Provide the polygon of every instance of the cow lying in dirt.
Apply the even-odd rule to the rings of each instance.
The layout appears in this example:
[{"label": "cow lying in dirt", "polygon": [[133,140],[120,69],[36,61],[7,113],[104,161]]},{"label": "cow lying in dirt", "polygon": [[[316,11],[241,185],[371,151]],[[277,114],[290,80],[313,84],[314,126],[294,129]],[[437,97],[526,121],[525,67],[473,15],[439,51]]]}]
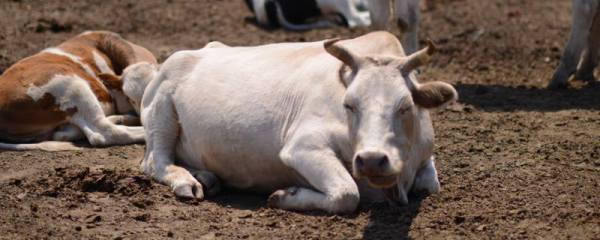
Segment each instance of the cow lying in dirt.
[{"label": "cow lying in dirt", "polygon": [[574,79],[590,82],[595,82],[594,71],[598,64],[598,57],[600,45],[600,0],[572,0],[572,23],[570,36],[559,65],[556,70],[549,84],[548,88],[563,88],[568,86],[569,78],[574,74]]},{"label": "cow lying in dirt", "polygon": [[434,135],[428,109],[437,108],[457,98],[457,93],[451,85],[441,82],[418,83],[412,70],[428,62],[434,50],[432,46],[406,57],[399,41],[388,32],[375,32],[351,40],[302,43],[284,43],[250,47],[229,47],[217,42],[209,43],[205,48],[194,51],[181,51],[174,54],[163,64],[156,78],[152,80],[144,93],[141,116],[147,136],[147,147],[141,166],[144,172],[159,181],[170,186],[179,197],[204,198],[204,192],[213,193],[219,181],[236,188],[272,193],[268,200],[269,205],[283,209],[304,210],[316,209],[336,213],[350,212],[356,208],[360,197],[381,200],[385,197],[407,204],[407,192],[412,189],[425,190],[431,193],[439,191],[439,184],[433,158]]},{"label": "cow lying in dirt", "polygon": [[[23,150],[38,149],[52,151],[78,149],[70,142],[86,138],[92,146],[101,146],[144,142],[144,132],[141,126],[131,127],[116,124],[139,125],[139,118],[128,114],[138,107],[144,89],[135,85],[148,77],[142,72],[134,72],[127,70],[128,66],[136,64],[157,66],[156,58],[147,50],[125,40],[115,33],[98,31],[84,33],[68,40],[56,47],[49,48],[18,62],[6,70],[0,78],[0,141],[10,143],[0,143],[0,150]],[[124,87],[130,92],[126,97]]]}]

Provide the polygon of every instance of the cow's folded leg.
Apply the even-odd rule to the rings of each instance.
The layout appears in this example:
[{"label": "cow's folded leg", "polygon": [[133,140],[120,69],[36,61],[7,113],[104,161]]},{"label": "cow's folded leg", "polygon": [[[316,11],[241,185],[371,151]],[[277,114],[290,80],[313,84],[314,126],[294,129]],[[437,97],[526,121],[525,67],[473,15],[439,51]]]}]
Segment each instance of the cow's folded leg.
[{"label": "cow's folded leg", "polygon": [[163,93],[158,93],[157,98],[162,100],[155,102],[152,107],[147,108],[143,113],[146,120],[144,127],[148,134],[147,138],[145,155],[141,163],[141,168],[146,174],[151,176],[156,180],[171,187],[177,197],[204,199],[204,194],[202,185],[187,169],[175,165],[174,159],[175,155],[174,151],[179,132],[179,126],[175,112],[170,98]]},{"label": "cow's folded leg", "polygon": [[112,115],[107,117],[108,120],[113,123],[118,125],[133,126],[139,126],[141,125],[140,120],[141,119],[137,116],[126,114],[124,115]]},{"label": "cow's folded leg", "polygon": [[434,193],[438,193],[440,189],[440,184],[438,178],[437,172],[435,168],[434,158],[432,155],[428,161],[426,165],[421,169],[420,169],[415,178],[415,181],[413,185],[413,190],[418,191],[425,191],[430,194]]},{"label": "cow's folded leg", "polygon": [[85,138],[85,136],[81,130],[76,126],[71,124],[66,124],[60,127],[53,133],[52,140],[57,141],[76,141],[81,140]]},{"label": "cow's folded leg", "polygon": [[75,116],[71,119],[71,123],[79,127],[83,132],[92,146],[103,146],[124,144],[139,143],[144,142],[144,131],[143,127],[132,127],[113,124],[107,118],[100,114],[96,120],[92,120],[86,117],[80,116]]},{"label": "cow's folded leg", "polygon": [[268,202],[270,206],[284,209],[295,210],[322,210],[333,213],[346,213],[354,211],[358,205],[360,197],[358,187],[350,174],[344,167],[342,163],[331,150],[326,150],[319,151],[313,150],[305,151],[307,150],[293,149],[284,149],[280,155],[284,163],[295,170],[307,180],[314,190],[306,188],[289,188],[285,190],[278,190],[271,195]]}]

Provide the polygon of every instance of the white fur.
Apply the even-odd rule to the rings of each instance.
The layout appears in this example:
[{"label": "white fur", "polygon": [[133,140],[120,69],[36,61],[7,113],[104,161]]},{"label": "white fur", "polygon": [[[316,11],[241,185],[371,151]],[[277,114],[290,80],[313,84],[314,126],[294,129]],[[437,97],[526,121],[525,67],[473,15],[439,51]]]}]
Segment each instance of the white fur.
[{"label": "white fur", "polygon": [[[123,86],[122,85],[123,92],[131,103],[131,105],[138,114],[140,114],[140,107],[145,88],[151,80],[155,78],[158,70],[156,66],[152,64],[145,62],[142,62],[131,65],[124,69],[122,76]],[[227,46],[223,44],[216,42],[211,42],[211,47],[216,47]]]},{"label": "white fur", "polygon": [[[364,65],[362,72],[352,80],[345,79],[348,90],[339,79],[340,61],[323,51],[323,42],[306,43],[283,43],[252,47],[220,47],[178,52],[169,57],[144,93],[141,116],[146,132],[147,147],[141,166],[143,171],[157,180],[170,186],[178,196],[199,198],[203,197],[202,184],[193,177],[192,172],[199,170],[210,171],[230,186],[244,189],[273,192],[268,203],[279,208],[301,210],[318,209],[336,213],[354,211],[362,193],[349,171],[356,153],[369,148],[388,152],[393,161],[384,171],[396,177],[402,200],[418,176],[419,188],[435,189],[436,178],[432,155],[433,147],[433,130],[427,109],[416,106],[404,117],[398,117],[396,102],[413,105],[397,65]],[[376,56],[395,56],[401,64],[404,58],[399,42],[389,33],[378,32],[343,42],[344,46],[361,55]],[[344,110],[343,101],[350,98],[356,99],[364,103],[363,118],[356,127],[352,122],[361,116],[350,115]],[[369,135],[370,128],[376,135]]]},{"label": "white fur", "polygon": [[109,66],[108,64],[103,57],[99,55],[96,51],[92,51],[94,61],[101,73],[110,74],[115,74],[113,70]]},{"label": "white fur", "polygon": [[88,75],[94,78],[96,78],[96,76],[94,72],[88,64],[82,62],[80,57],[64,51],[62,49],[53,47],[54,48],[49,48],[42,51],[42,52],[49,53],[57,55],[64,56],[68,58],[72,61],[76,63],[81,66]]}]

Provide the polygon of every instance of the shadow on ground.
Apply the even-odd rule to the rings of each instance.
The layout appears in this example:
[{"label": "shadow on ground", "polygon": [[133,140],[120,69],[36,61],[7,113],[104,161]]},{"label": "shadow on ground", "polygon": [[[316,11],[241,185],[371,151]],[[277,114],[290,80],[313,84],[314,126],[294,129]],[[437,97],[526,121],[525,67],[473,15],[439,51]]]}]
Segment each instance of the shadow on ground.
[{"label": "shadow on ground", "polygon": [[[339,216],[348,219],[352,219],[364,213],[368,215],[369,222],[363,230],[363,239],[410,239],[409,232],[413,219],[417,217],[422,202],[428,195],[421,193],[411,193],[409,204],[404,206],[392,206],[387,203],[361,203],[359,210],[351,214]],[[206,199],[209,201],[214,202],[222,206],[245,210],[251,210],[255,211],[266,206],[267,195],[245,192],[232,189],[224,189],[222,192],[213,197]],[[308,211],[306,212],[296,212],[300,214],[311,216],[325,216],[334,215],[319,211]]]},{"label": "shadow on ground", "polygon": [[508,112],[513,111],[554,111],[574,109],[595,110],[600,110],[600,84],[596,84],[582,87],[577,89],[573,88],[558,90],[550,90],[542,88],[538,88],[518,86],[517,87],[497,85],[463,84],[459,84],[455,86],[459,94],[460,102],[468,104],[485,111],[494,111],[499,112],[504,111]]}]

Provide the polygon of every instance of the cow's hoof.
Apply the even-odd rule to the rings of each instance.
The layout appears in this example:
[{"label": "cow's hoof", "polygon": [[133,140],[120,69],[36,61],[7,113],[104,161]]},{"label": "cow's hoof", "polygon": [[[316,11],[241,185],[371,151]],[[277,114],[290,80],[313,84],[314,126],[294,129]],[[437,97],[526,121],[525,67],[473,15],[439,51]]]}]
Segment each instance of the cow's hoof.
[{"label": "cow's hoof", "polygon": [[200,183],[194,180],[193,182],[191,181],[181,184],[179,184],[173,187],[173,190],[176,196],[181,198],[188,199],[196,199],[201,200],[204,198],[204,194],[202,186]]},{"label": "cow's hoof", "polygon": [[298,192],[299,188],[295,187],[291,187],[285,190],[278,190],[271,194],[268,199],[267,202],[267,206],[273,208],[280,207],[281,203],[286,197],[293,196]]},{"label": "cow's hoof", "polygon": [[547,87],[547,88],[552,90],[561,89],[567,88],[570,75],[564,71],[559,70],[554,73],[554,74],[550,82]]},{"label": "cow's hoof", "polygon": [[221,186],[220,181],[215,174],[212,173],[207,171],[200,171],[192,173],[193,177],[197,179],[202,185],[204,187],[203,189],[206,197],[214,196],[221,190]]},{"label": "cow's hoof", "polygon": [[558,81],[552,81],[548,84],[547,89],[553,90],[564,89],[568,87],[568,82]]},{"label": "cow's hoof", "polygon": [[585,82],[593,82],[597,81],[593,73],[593,71],[589,72],[585,72],[587,73],[580,72],[577,72],[574,77],[574,80],[579,80]]}]

